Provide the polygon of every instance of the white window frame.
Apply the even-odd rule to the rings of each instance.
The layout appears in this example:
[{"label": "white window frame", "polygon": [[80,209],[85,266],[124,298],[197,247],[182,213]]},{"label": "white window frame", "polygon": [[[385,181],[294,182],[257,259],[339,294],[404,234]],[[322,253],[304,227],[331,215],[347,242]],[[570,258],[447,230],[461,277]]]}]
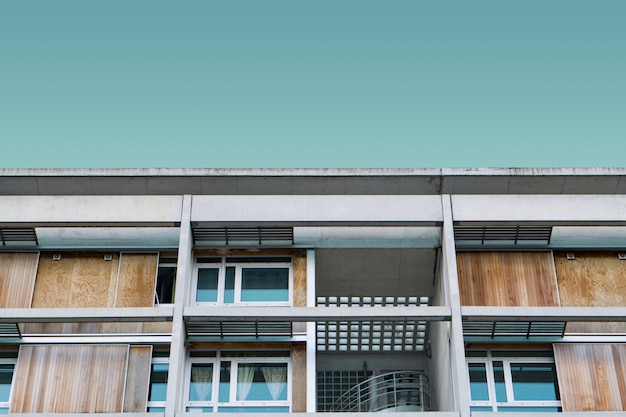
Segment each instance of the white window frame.
[{"label": "white window frame", "polygon": [[[200,408],[211,408],[213,412],[218,412],[219,408],[224,407],[288,407],[290,413],[292,409],[292,369],[291,358],[287,356],[283,357],[232,357],[228,356],[228,352],[217,352],[216,357],[194,357],[188,358],[186,369],[184,397],[184,408],[185,412],[202,412]],[[247,363],[278,363],[287,365],[287,400],[266,400],[260,401],[256,400],[250,401],[236,399],[237,391],[237,385],[238,365]],[[193,364],[213,364],[212,388],[211,401],[190,401],[189,398],[191,386],[191,370]],[[230,362],[229,402],[219,402],[220,371],[222,362]]]},{"label": "white window frame", "polygon": [[[169,376],[169,357],[154,357],[151,359],[150,370],[150,375],[152,375],[152,365],[157,364],[168,364],[168,378]],[[166,406],[167,399],[163,401],[147,401],[146,409],[148,410],[151,408],[165,408]],[[150,378],[149,385],[149,389],[152,382]]]},{"label": "white window frame", "polygon": [[[224,305],[228,306],[232,305],[243,306],[291,306],[293,298],[293,259],[289,262],[226,262],[226,258],[222,257],[220,262],[203,263],[195,262],[193,275],[191,297],[191,305]],[[284,268],[288,269],[288,301],[241,301],[242,279],[242,271],[246,268]],[[212,268],[218,269],[217,301],[213,302],[196,301],[199,269]],[[226,272],[227,267],[235,267],[234,298],[233,303],[224,303]],[[280,256],[283,258],[288,256]]]},{"label": "white window frame", "polygon": [[5,409],[10,410],[10,405],[13,392],[13,386],[16,368],[17,360],[17,358],[0,358],[0,365],[13,365],[13,372],[11,382],[11,386],[9,394],[8,401],[6,402],[0,402],[0,409]]},{"label": "white window frame", "polygon": [[[562,407],[562,401],[558,400],[550,401],[534,401],[530,400],[520,401],[516,401],[514,397],[511,369],[511,363],[538,363],[555,364],[554,358],[542,356],[535,357],[497,356],[493,356],[491,351],[487,350],[486,356],[476,357],[466,357],[466,365],[468,381],[469,383],[469,364],[481,363],[485,365],[489,400],[471,400],[471,387],[470,390],[470,406],[474,407],[491,407],[494,412],[498,411],[498,407]],[[503,366],[504,378],[507,402],[497,402],[493,368],[493,362],[502,362]]]}]

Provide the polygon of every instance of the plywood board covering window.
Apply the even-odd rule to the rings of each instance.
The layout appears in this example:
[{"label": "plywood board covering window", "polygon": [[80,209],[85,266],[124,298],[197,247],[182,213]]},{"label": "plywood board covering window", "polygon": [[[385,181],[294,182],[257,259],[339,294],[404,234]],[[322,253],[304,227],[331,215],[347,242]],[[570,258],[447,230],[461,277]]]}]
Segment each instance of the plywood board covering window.
[{"label": "plywood board covering window", "polygon": [[158,260],[157,254],[133,253],[122,253],[120,265],[118,284],[116,300],[116,307],[152,307],[154,304],[154,298]]},{"label": "plywood board covering window", "polygon": [[26,308],[30,307],[37,266],[38,253],[0,253],[0,308]]},{"label": "plywood board covering window", "polygon": [[20,348],[14,381],[10,413],[108,413],[121,412],[122,408],[128,356],[128,345],[64,345],[60,346],[44,345],[33,346],[25,345]]},{"label": "plywood board covering window", "polygon": [[563,408],[563,411],[626,411],[626,344],[554,344],[554,351]]},{"label": "plywood board covering window", "polygon": [[[582,251],[554,251],[554,257],[561,305],[575,307],[583,306],[602,307],[626,307],[626,261],[619,260],[616,252]],[[626,332],[626,323],[568,323],[566,331],[570,333],[591,332],[601,333],[610,332]],[[574,253],[574,259],[567,259],[567,252]]]},{"label": "plywood board covering window", "polygon": [[461,252],[457,253],[457,261],[459,285],[462,305],[471,306],[559,306],[559,300],[554,265],[551,252]]}]

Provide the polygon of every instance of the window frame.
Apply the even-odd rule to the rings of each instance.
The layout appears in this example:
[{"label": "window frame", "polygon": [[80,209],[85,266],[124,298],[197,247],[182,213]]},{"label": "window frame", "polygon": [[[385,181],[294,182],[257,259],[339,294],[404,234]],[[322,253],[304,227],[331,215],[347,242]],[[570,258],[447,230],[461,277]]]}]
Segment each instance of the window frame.
[{"label": "window frame", "polygon": [[0,358],[0,365],[12,365],[13,367],[11,377],[11,381],[8,399],[8,401],[4,402],[0,402],[0,409],[6,409],[8,414],[10,408],[11,400],[13,392],[13,386],[16,368],[17,362],[17,358],[8,358]]},{"label": "window frame", "polygon": [[[205,306],[209,305],[224,306],[291,306],[293,301],[293,256],[280,256],[280,258],[290,258],[289,262],[280,261],[274,262],[227,262],[228,257],[221,257],[221,262],[198,262],[198,256],[194,261],[192,287],[190,304],[197,306]],[[243,270],[247,268],[263,269],[284,268],[288,270],[288,281],[287,285],[288,297],[288,301],[241,301],[242,290]],[[198,283],[198,277],[200,269],[212,269],[218,269],[217,296],[216,301],[197,301]],[[235,267],[234,288],[234,299],[232,303],[228,303],[224,302],[226,278],[226,272],[229,267]]]},{"label": "window frame", "polygon": [[[241,357],[239,356],[229,356],[227,352],[217,352],[215,357],[208,356],[202,357],[189,357],[186,364],[183,408],[185,412],[218,412],[221,407],[236,407],[240,408],[253,407],[287,407],[290,413],[292,409],[292,364],[290,355],[282,357],[256,356]],[[239,364],[253,363],[287,364],[287,380],[286,384],[287,396],[286,400],[236,400],[238,382],[237,380]],[[211,401],[193,401],[189,400],[191,385],[191,372],[193,364],[209,364],[213,365]],[[229,401],[223,402],[219,400],[220,388],[220,377],[221,367],[223,362],[230,362],[229,383],[228,391],[229,395]],[[213,411],[202,411],[201,408],[211,408]]]},{"label": "window frame", "polygon": [[[511,364],[527,363],[550,364],[555,366],[555,361],[553,357],[541,356],[516,356],[514,351],[511,356],[498,355],[494,356],[491,350],[487,350],[485,356],[478,356],[466,357],[466,372],[468,380],[470,407],[491,407],[493,412],[497,412],[499,407],[505,407],[509,408],[520,407],[557,407],[562,409],[562,400],[515,400],[513,388],[513,383],[511,369]],[[489,400],[473,400],[471,396],[471,384],[469,370],[469,364],[485,364],[486,380]],[[504,383],[507,400],[506,402],[498,402],[496,396],[496,387],[494,377],[494,362],[502,362],[503,366],[504,379]],[[555,373],[555,381],[557,389],[557,394],[560,397],[558,390],[558,380]]]},{"label": "window frame", "polygon": [[161,408],[165,409],[167,397],[164,401],[152,401],[149,399],[149,395],[151,387],[152,381],[152,375],[153,365],[158,364],[163,364],[168,365],[168,378],[169,376],[169,366],[170,362],[169,357],[152,357],[150,365],[150,375],[151,377],[149,381],[148,390],[148,398],[146,404],[146,408],[147,412],[160,412],[157,410],[150,410],[153,408]]}]

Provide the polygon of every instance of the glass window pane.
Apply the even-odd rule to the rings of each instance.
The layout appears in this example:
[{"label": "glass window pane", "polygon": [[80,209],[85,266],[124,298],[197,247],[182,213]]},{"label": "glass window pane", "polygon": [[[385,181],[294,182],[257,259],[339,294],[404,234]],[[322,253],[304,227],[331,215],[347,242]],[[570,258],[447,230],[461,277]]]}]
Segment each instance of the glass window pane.
[{"label": "glass window pane", "polygon": [[211,364],[193,364],[191,370],[191,378],[189,394],[189,401],[211,401],[212,393],[213,365]]},{"label": "glass window pane", "polygon": [[513,388],[513,393],[515,401],[534,400],[559,400],[558,393],[556,373],[554,364],[546,363],[511,363],[511,372]]},{"label": "glass window pane", "polygon": [[289,296],[288,286],[289,278],[289,268],[242,268],[242,278],[241,301],[289,301]]},{"label": "glass window pane", "polygon": [[196,302],[217,302],[217,295],[219,268],[200,268],[198,271],[198,281],[196,297]]},{"label": "glass window pane", "polygon": [[8,402],[9,400],[14,364],[4,364],[0,366],[0,402]]},{"label": "glass window pane", "polygon": [[163,363],[152,364],[151,376],[150,377],[149,398],[149,401],[166,401],[167,384],[169,364]]},{"label": "glass window pane", "polygon": [[516,407],[510,406],[498,406],[498,412],[561,412],[561,407],[545,406],[537,406],[539,407],[527,406]]},{"label": "glass window pane", "polygon": [[258,401],[285,401],[287,398],[287,364],[281,363],[242,363],[238,365],[237,380],[237,400]]},{"label": "glass window pane", "polygon": [[230,393],[230,383],[231,361],[225,361],[221,363],[220,374],[220,380],[218,402],[228,402],[230,401],[229,397]]},{"label": "glass window pane", "polygon": [[225,287],[224,298],[224,303],[231,304],[229,303],[234,303],[234,295],[235,273],[235,267],[226,267]]},{"label": "glass window pane", "polygon": [[493,361],[493,370],[495,386],[496,396],[496,402],[506,402],[507,400],[505,383],[503,361]]},{"label": "glass window pane", "polygon": [[468,363],[469,374],[470,382],[471,400],[478,401],[485,400],[489,400],[489,396],[487,383],[486,366],[484,363]]}]

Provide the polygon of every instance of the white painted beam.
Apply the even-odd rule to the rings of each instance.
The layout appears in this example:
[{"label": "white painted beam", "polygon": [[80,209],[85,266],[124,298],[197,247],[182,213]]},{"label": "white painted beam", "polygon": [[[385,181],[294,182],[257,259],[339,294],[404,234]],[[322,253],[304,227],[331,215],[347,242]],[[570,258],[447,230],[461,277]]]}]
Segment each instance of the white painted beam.
[{"label": "white painted beam", "polygon": [[307,224],[346,222],[352,223],[367,222],[398,222],[402,223],[425,222],[438,222],[442,220],[440,198],[436,196],[380,195],[367,196],[359,195],[287,195],[265,196],[256,195],[234,196],[223,196],[193,196],[192,221],[230,224],[237,223],[281,222],[293,224]]},{"label": "white painted beam", "polygon": [[469,321],[534,321],[538,322],[557,321],[598,322],[622,322],[626,321],[626,307],[519,307],[467,306],[461,308],[463,319]]},{"label": "white painted beam", "polygon": [[336,307],[304,307],[230,306],[200,307],[194,306],[184,308],[184,316],[186,321],[289,321],[297,322],[340,320],[346,321],[373,320],[410,320],[445,321],[450,319],[450,308],[442,306],[432,306],[424,307],[420,306],[376,307],[350,307],[346,306]]},{"label": "white painted beam", "polygon": [[319,248],[435,248],[440,246],[441,242],[440,236],[441,232],[439,227],[294,227],[294,244]]},{"label": "white painted beam", "polygon": [[0,322],[5,323],[37,323],[70,322],[158,322],[171,321],[173,314],[173,307],[132,307],[130,308],[3,308],[1,311]]}]

